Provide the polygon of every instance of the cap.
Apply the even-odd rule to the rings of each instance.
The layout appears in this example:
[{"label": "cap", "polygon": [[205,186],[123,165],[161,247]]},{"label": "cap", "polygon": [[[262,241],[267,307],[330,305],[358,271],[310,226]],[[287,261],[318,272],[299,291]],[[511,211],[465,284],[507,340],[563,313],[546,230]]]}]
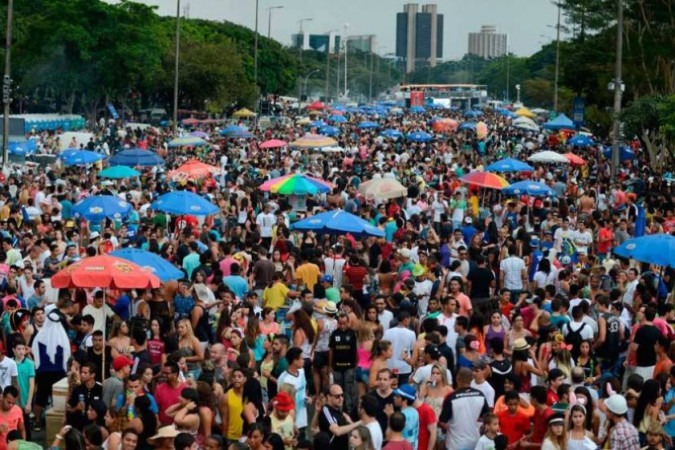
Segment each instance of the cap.
[{"label": "cap", "polygon": [[95,231],[91,233],[90,232],[89,238],[90,240],[94,240],[100,237],[100,233],[96,231]]},{"label": "cap", "polygon": [[525,338],[519,338],[514,341],[513,351],[519,351],[528,350],[530,347]]},{"label": "cap", "polygon": [[329,275],[324,275],[320,278],[320,282],[324,282],[333,283],[333,276]]},{"label": "cap", "polygon": [[287,392],[282,391],[277,394],[274,400],[273,404],[274,408],[280,411],[285,411],[287,412],[293,410],[295,405],[293,400]]},{"label": "cap", "polygon": [[604,402],[607,409],[612,413],[616,415],[623,415],[627,413],[627,403],[625,398],[621,395],[617,394],[613,394]]},{"label": "cap", "polygon": [[426,269],[422,264],[418,263],[413,266],[412,274],[416,277],[424,275],[424,274],[426,271]]},{"label": "cap", "polygon": [[417,393],[415,388],[409,384],[403,384],[398,388],[394,391],[394,395],[402,397],[412,402],[416,400]]},{"label": "cap", "polygon": [[534,248],[538,248],[540,245],[540,241],[538,237],[534,236],[533,236],[530,241],[530,247]]},{"label": "cap", "polygon": [[124,356],[118,356],[114,358],[112,365],[114,370],[117,371],[122,370],[124,367],[129,366],[133,366],[134,362],[130,359]]},{"label": "cap", "polygon": [[548,425],[555,425],[557,424],[564,425],[564,415],[560,413],[555,413],[549,417],[548,421]]},{"label": "cap", "polygon": [[410,258],[411,253],[410,249],[406,248],[402,248],[398,250],[398,254],[402,256],[404,258]]},{"label": "cap", "polygon": [[338,310],[338,309],[335,303],[331,301],[328,301],[322,309],[322,312],[325,314],[332,315],[337,314]]},{"label": "cap", "polygon": [[427,344],[424,349],[424,353],[430,356],[431,359],[436,360],[440,358],[442,356],[440,351],[436,345],[432,344]]}]

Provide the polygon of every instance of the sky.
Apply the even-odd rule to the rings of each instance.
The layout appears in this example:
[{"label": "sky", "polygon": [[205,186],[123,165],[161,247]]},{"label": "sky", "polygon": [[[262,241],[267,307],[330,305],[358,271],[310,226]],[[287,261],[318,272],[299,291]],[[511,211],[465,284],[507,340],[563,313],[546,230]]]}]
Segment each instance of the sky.
[{"label": "sky", "polygon": [[[480,31],[481,25],[496,25],[499,33],[507,33],[510,53],[520,56],[529,56],[554,39],[557,10],[550,0],[436,0],[439,14],[444,14],[444,60],[461,58],[468,50],[468,33]],[[299,31],[299,19],[310,18],[314,20],[305,22],[303,27],[306,32],[321,34],[335,28],[342,30],[345,24],[349,24],[348,35],[373,34],[377,36],[377,51],[382,55],[395,52],[396,13],[401,12],[405,3],[415,3],[409,0],[259,0],[258,28],[260,33],[266,35],[268,28],[268,8],[272,6],[284,6],[272,12],[271,37],[285,45],[290,45],[291,35]],[[189,17],[214,20],[226,20],[254,29],[255,21],[256,0],[181,0],[183,10],[189,7]],[[159,15],[176,15],[176,0],[135,0],[145,4],[158,6]],[[434,1],[418,2],[420,5]],[[106,0],[112,4],[116,0]]]}]

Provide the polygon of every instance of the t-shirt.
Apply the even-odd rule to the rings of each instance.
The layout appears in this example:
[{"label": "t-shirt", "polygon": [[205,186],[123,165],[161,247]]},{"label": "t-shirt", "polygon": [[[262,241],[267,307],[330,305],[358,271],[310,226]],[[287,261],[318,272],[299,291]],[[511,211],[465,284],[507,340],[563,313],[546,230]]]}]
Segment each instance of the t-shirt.
[{"label": "t-shirt", "polygon": [[413,450],[418,450],[418,446],[420,425],[420,421],[418,412],[414,407],[409,406],[402,409],[401,412],[405,417],[405,424],[404,428],[402,432],[403,437],[411,444]]},{"label": "t-shirt", "polygon": [[7,434],[11,431],[18,430],[20,425],[23,424],[23,412],[21,408],[15,405],[14,404],[9,411],[5,412],[0,412],[0,427],[5,426],[7,427],[7,432],[0,434],[0,450],[7,450]]},{"label": "t-shirt", "polygon": [[299,266],[296,270],[296,278],[301,280],[305,287],[311,291],[313,291],[315,285],[318,281],[318,279],[321,273],[317,265],[312,263],[306,263]]},{"label": "t-shirt", "polygon": [[154,396],[159,410],[159,420],[162,426],[171,425],[173,422],[173,418],[168,416],[165,411],[171,406],[178,403],[181,390],[188,386],[184,383],[180,383],[176,388],[172,388],[168,383],[160,383],[155,390]]},{"label": "t-shirt", "polygon": [[494,450],[495,448],[494,443],[494,439],[490,438],[486,435],[485,434],[481,436],[476,445],[475,450]]},{"label": "t-shirt", "polygon": [[18,403],[21,407],[25,407],[26,403],[27,403],[30,385],[30,379],[35,377],[35,364],[30,358],[24,358],[22,361],[16,364],[18,375],[18,382],[20,390],[20,398]]},{"label": "t-shirt", "polygon": [[378,394],[377,390],[373,390],[368,393],[376,398],[378,402],[378,407],[377,411],[376,418],[383,432],[387,430],[388,426],[388,418],[384,412],[387,404],[391,404],[393,408],[394,402],[394,398],[393,389],[388,396],[384,397]]},{"label": "t-shirt", "polygon": [[513,443],[518,441],[530,431],[530,418],[520,410],[517,410],[515,414],[511,415],[507,409],[496,413],[500,424],[500,430],[508,439],[508,443]]},{"label": "t-shirt", "polygon": [[299,369],[297,376],[290,373],[291,372],[285,371],[278,379],[278,388],[284,384],[289,384],[295,388],[295,397],[296,415],[295,424],[297,428],[305,428],[308,424],[308,418],[307,409],[305,401],[307,396],[306,390],[307,388],[307,384],[305,376],[304,369]]},{"label": "t-shirt", "polygon": [[5,356],[0,363],[0,387],[3,389],[8,386],[12,385],[12,377],[18,377],[18,370],[15,361],[10,358]]},{"label": "t-shirt", "polygon": [[639,347],[636,353],[637,362],[637,366],[642,367],[648,367],[656,365],[656,355],[654,347],[655,344],[661,335],[661,333],[654,325],[642,325],[637,331],[634,337],[634,343],[638,344]]},{"label": "t-shirt", "polygon": [[411,445],[407,440],[404,440],[400,441],[394,441],[396,442],[389,441],[385,447],[384,446],[383,450],[413,450]]},{"label": "t-shirt", "polygon": [[357,357],[357,340],[355,331],[350,329],[344,330],[337,329],[330,334],[329,347],[333,351],[332,362],[332,370],[345,370],[355,368]]},{"label": "t-shirt", "polygon": [[404,327],[397,326],[384,331],[383,340],[391,341],[393,349],[393,355],[388,361],[388,367],[393,370],[398,370],[400,374],[408,374],[412,372],[412,367],[407,363],[401,359],[402,352],[407,351],[410,356],[416,343],[416,337],[414,332]]},{"label": "t-shirt", "polygon": [[383,431],[378,421],[376,420],[365,425],[369,430],[374,450],[382,450],[383,438]]},{"label": "t-shirt", "polygon": [[437,418],[433,409],[427,403],[422,403],[417,409],[419,420],[419,427],[418,450],[425,450],[427,449],[430,437],[429,426],[437,423]]},{"label": "t-shirt", "polygon": [[550,416],[554,414],[553,410],[547,407],[544,411],[536,410],[532,419],[533,423],[533,432],[529,442],[536,443],[542,443],[548,428],[548,420]]},{"label": "t-shirt", "polygon": [[475,299],[478,298],[486,298],[490,297],[490,284],[495,278],[495,277],[492,271],[486,268],[477,267],[470,271],[467,278],[471,283],[471,288],[470,297]]},{"label": "t-shirt", "polygon": [[476,389],[470,387],[456,390],[444,399],[439,422],[443,423],[447,423],[449,430],[446,439],[446,448],[459,450],[466,449],[474,449],[480,437],[479,431],[480,427],[478,421],[483,415],[490,411],[490,409],[482,392]]},{"label": "t-shirt", "polygon": [[330,426],[336,424],[339,426],[343,426],[347,424],[342,411],[326,405],[323,407],[319,416],[319,429],[323,432],[327,433],[331,435],[330,446],[330,450],[348,450],[349,446],[349,433],[344,434],[341,436],[332,435],[330,431]]},{"label": "t-shirt", "polygon": [[495,399],[495,390],[488,381],[483,381],[485,382],[479,384],[472,380],[471,387],[480,391],[483,393],[490,408],[494,407]]},{"label": "t-shirt", "polygon": [[271,286],[266,288],[263,292],[263,305],[271,308],[276,310],[277,309],[284,305],[286,297],[290,289],[282,282],[276,282]]}]

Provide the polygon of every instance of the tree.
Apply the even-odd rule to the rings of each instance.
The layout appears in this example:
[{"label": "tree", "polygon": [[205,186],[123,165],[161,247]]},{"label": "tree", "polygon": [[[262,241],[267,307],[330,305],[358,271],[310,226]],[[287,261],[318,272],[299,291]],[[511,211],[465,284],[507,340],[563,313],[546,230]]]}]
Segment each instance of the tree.
[{"label": "tree", "polygon": [[629,137],[636,136],[640,139],[648,153],[651,169],[660,174],[665,167],[669,167],[669,161],[675,157],[675,95],[667,96],[651,95],[642,97],[632,102],[630,106],[623,111],[622,118],[624,125],[624,133]]}]

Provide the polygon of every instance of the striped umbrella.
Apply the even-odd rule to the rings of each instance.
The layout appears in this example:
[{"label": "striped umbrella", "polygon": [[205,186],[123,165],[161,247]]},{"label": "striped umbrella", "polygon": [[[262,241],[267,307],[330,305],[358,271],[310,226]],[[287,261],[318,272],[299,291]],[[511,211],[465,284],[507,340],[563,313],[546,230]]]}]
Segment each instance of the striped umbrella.
[{"label": "striped umbrella", "polygon": [[488,172],[479,172],[475,171],[465,175],[459,179],[467,184],[480,187],[500,190],[509,186],[508,181],[502,177],[496,174]]},{"label": "striped umbrella", "polygon": [[303,137],[289,144],[293,147],[306,148],[312,148],[329,147],[337,145],[337,141],[329,137],[321,135],[312,134],[308,134]]}]

